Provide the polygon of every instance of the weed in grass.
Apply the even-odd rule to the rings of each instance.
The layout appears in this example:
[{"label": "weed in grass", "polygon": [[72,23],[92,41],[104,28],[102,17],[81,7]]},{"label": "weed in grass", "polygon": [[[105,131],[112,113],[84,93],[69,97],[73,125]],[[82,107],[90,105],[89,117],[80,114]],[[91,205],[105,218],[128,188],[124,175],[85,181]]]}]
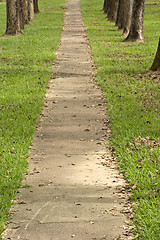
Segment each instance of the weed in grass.
[{"label": "weed in grass", "polygon": [[[0,233],[3,231],[12,201],[17,194],[17,190],[20,186],[25,173],[27,170],[27,159],[29,152],[29,147],[32,143],[32,140],[35,128],[39,120],[40,113],[43,105],[43,100],[47,85],[51,75],[53,61],[55,60],[55,52],[58,45],[62,29],[64,9],[64,1],[53,0],[48,0],[44,1],[40,1],[40,14],[36,15],[34,20],[30,25],[25,27],[23,34],[22,36],[0,38],[0,144],[0,227]],[[4,34],[6,21],[5,18],[5,2],[0,2],[0,35]]]},{"label": "weed in grass", "polygon": [[159,240],[160,220],[159,215],[160,193],[159,191],[160,187],[159,179],[160,173],[160,147],[159,143],[160,139],[159,119],[160,99],[160,75],[147,73],[150,68],[156,52],[159,35],[160,5],[150,4],[154,1],[146,1],[144,27],[144,31],[145,43],[135,43],[123,42],[124,38],[121,36],[122,32],[117,30],[113,23],[109,23],[101,11],[103,5],[103,1],[98,2],[94,0],[89,4],[87,0],[82,0],[81,3],[83,18],[85,22],[95,64],[97,68],[97,82],[101,87],[105,93],[107,106],[110,117],[110,121],[112,133],[110,143],[115,151],[116,156],[118,156],[120,168],[122,169],[131,187],[132,197],[132,202],[136,203],[133,208],[133,221],[136,225],[134,231],[136,239]]}]

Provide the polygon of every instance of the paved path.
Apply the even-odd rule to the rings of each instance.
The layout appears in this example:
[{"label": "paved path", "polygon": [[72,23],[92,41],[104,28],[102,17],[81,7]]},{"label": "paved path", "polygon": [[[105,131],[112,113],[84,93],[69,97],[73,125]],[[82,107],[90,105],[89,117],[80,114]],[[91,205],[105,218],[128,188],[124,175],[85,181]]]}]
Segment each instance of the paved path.
[{"label": "paved path", "polygon": [[29,188],[21,189],[21,194],[13,210],[14,214],[9,228],[5,233],[6,239],[35,240],[67,240],[71,239],[84,240],[121,239],[119,237],[123,231],[125,218],[121,211],[126,200],[125,196],[117,191],[125,184],[121,175],[117,172],[115,163],[109,151],[105,145],[109,133],[105,105],[102,94],[100,90],[93,81],[93,77],[94,67],[90,55],[90,49],[87,41],[85,28],[81,16],[79,0],[71,0],[67,2],[63,31],[59,48],[57,52],[57,59],[53,67],[53,75],[49,85],[41,120],[36,133],[34,143],[31,151],[29,172],[24,183],[32,186]]}]

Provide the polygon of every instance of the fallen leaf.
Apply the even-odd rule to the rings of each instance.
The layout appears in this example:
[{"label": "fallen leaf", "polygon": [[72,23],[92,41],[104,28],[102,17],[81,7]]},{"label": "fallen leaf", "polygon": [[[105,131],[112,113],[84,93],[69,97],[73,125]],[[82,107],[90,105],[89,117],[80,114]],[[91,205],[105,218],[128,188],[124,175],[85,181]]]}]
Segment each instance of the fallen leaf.
[{"label": "fallen leaf", "polygon": [[39,186],[40,187],[46,186],[45,185],[44,183],[40,183]]},{"label": "fallen leaf", "polygon": [[86,132],[91,131],[88,129],[83,130]]},{"label": "fallen leaf", "polygon": [[137,181],[132,187],[132,189],[136,189],[137,185]]},{"label": "fallen leaf", "polygon": [[18,204],[26,204],[26,201],[25,203],[22,199],[19,203],[18,201]]}]

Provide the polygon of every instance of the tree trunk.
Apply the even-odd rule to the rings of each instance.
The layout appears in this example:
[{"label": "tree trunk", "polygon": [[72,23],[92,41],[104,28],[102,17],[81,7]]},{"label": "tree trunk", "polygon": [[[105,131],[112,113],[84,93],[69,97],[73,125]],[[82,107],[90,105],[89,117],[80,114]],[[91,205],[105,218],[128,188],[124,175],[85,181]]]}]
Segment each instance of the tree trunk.
[{"label": "tree trunk", "polygon": [[7,18],[7,22],[6,33],[5,32],[4,36],[11,35],[17,35],[21,34],[20,23],[20,18],[19,5],[19,1],[21,0],[7,0],[6,3]]},{"label": "tree trunk", "polygon": [[127,6],[126,19],[125,24],[123,30],[123,36],[128,36],[131,24],[132,15],[133,7],[133,0],[127,0],[127,4],[126,2]]},{"label": "tree trunk", "polygon": [[103,9],[104,13],[107,13],[108,9],[108,0],[104,0]]},{"label": "tree trunk", "polygon": [[18,0],[18,9],[19,13],[20,25],[20,29],[22,29],[23,31],[24,27],[24,20],[23,7],[23,1],[19,0]]},{"label": "tree trunk", "polygon": [[23,13],[24,25],[30,24],[29,23],[28,10],[28,0],[23,0],[22,3],[22,9]]},{"label": "tree trunk", "polygon": [[38,6],[38,0],[34,0],[34,13],[36,13],[36,14],[40,12]]},{"label": "tree trunk", "polygon": [[29,21],[33,21],[34,19],[34,7],[33,0],[28,0],[28,19]]},{"label": "tree trunk", "polygon": [[117,17],[117,13],[119,0],[112,0],[111,2],[110,0],[110,4],[109,2],[110,6],[108,10],[108,20],[112,22],[115,22]]},{"label": "tree trunk", "polygon": [[104,8],[104,13],[107,14],[107,18],[108,17],[108,13],[111,7],[111,1],[113,0],[105,0],[104,2],[104,6],[105,10]]},{"label": "tree trunk", "polygon": [[119,0],[119,4],[117,14],[116,25],[118,28],[118,30],[124,29],[124,27],[126,20],[126,0]]},{"label": "tree trunk", "polygon": [[125,40],[126,41],[133,41],[144,42],[143,31],[143,26],[144,14],[144,10],[145,0],[134,0],[133,7],[132,17],[130,30],[128,36]]},{"label": "tree trunk", "polygon": [[157,50],[156,55],[154,59],[153,63],[150,70],[155,71],[160,71],[160,39],[159,37],[159,42]]}]

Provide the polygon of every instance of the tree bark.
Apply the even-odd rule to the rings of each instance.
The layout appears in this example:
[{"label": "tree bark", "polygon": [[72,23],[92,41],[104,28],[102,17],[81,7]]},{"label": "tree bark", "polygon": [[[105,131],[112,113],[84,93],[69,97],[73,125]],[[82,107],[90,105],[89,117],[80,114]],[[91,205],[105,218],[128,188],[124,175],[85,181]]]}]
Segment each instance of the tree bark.
[{"label": "tree bark", "polygon": [[34,19],[34,7],[33,0],[28,0],[28,19],[29,21],[33,21]]},{"label": "tree bark", "polygon": [[159,42],[156,54],[152,65],[150,70],[155,71],[160,71],[160,39],[159,37]]},{"label": "tree bark", "polygon": [[134,0],[133,7],[132,17],[130,29],[129,33],[125,41],[131,41],[144,42],[143,31],[143,26],[144,14],[144,10],[145,0]]},{"label": "tree bark", "polygon": [[107,14],[107,19],[108,17],[108,13],[111,7],[111,1],[113,0],[104,0],[104,13]]},{"label": "tree bark", "polygon": [[118,28],[118,30],[124,29],[124,27],[126,20],[126,10],[127,12],[126,7],[126,1],[129,1],[127,0],[119,0],[119,4],[117,14],[116,25]]},{"label": "tree bark", "polygon": [[22,9],[23,13],[24,25],[30,24],[29,23],[28,9],[28,4],[29,6],[28,1],[29,0],[23,0],[22,3]]},{"label": "tree bark", "polygon": [[118,8],[119,0],[113,0],[109,2],[110,6],[108,10],[108,20],[112,22],[115,22],[116,21]]},{"label": "tree bark", "polygon": [[19,13],[20,9],[19,8],[20,0],[7,0],[6,3],[7,19],[7,24],[6,31],[4,35],[4,36],[13,35],[17,35],[21,34],[20,21],[20,11]]},{"label": "tree bark", "polygon": [[34,0],[33,3],[34,1],[34,13],[36,13],[36,14],[40,12],[38,6],[38,0]]},{"label": "tree bark", "polygon": [[108,9],[108,0],[104,0],[103,8],[103,12],[106,13],[107,13]]},{"label": "tree bark", "polygon": [[128,36],[131,24],[132,15],[133,7],[133,0],[127,0],[126,2],[127,6],[126,17],[125,24],[123,30],[123,36]]},{"label": "tree bark", "polygon": [[24,27],[24,20],[23,7],[23,1],[19,0],[18,0],[18,9],[19,13],[20,25],[20,29],[22,29],[23,31]]}]

